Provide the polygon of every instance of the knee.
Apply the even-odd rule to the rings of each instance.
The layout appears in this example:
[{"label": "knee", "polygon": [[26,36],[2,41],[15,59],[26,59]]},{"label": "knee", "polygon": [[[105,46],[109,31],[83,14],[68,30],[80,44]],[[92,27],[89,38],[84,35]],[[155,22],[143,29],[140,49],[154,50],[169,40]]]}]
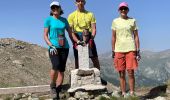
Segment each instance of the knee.
[{"label": "knee", "polygon": [[62,72],[58,71],[58,76],[59,76],[63,77],[64,76],[64,72]]},{"label": "knee", "polygon": [[124,80],[125,76],[125,72],[124,71],[120,71],[119,74],[120,78],[123,78]]},{"label": "knee", "polygon": [[134,70],[128,70],[128,75],[130,78],[134,78]]}]

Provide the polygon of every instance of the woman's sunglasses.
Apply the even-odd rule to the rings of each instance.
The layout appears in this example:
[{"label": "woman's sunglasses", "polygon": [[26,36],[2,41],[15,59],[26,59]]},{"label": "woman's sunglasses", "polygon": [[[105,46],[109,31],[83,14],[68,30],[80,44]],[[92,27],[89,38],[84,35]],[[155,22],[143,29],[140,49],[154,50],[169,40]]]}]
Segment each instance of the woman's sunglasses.
[{"label": "woman's sunglasses", "polygon": [[86,1],[82,0],[76,0],[76,2],[79,2],[77,3],[82,2],[84,3]]},{"label": "woman's sunglasses", "polygon": [[120,7],[122,8],[118,9],[122,11],[123,10],[127,11],[129,9],[126,7]]}]

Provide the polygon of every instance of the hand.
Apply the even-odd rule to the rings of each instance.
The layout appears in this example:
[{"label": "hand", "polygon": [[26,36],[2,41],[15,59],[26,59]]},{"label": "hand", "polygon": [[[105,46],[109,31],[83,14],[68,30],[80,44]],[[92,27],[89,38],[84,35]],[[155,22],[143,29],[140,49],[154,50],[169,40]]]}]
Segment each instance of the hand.
[{"label": "hand", "polygon": [[112,51],[112,58],[115,58],[115,53],[116,52]]},{"label": "hand", "polygon": [[77,44],[78,45],[86,46],[84,45],[86,45],[85,41],[79,41],[78,39]]},{"label": "hand", "polygon": [[91,39],[94,40],[94,36],[92,35],[91,34]]},{"label": "hand", "polygon": [[81,41],[79,39],[77,42],[77,45],[80,45],[81,43]]},{"label": "hand", "polygon": [[86,45],[86,42],[85,41],[81,41],[81,45],[84,46]]},{"label": "hand", "polygon": [[49,50],[51,55],[58,54],[56,47],[52,45],[52,47],[51,45]]},{"label": "hand", "polygon": [[77,49],[77,43],[74,43],[73,46],[73,48]]},{"label": "hand", "polygon": [[139,61],[141,59],[140,50],[137,50],[136,53],[136,59]]}]

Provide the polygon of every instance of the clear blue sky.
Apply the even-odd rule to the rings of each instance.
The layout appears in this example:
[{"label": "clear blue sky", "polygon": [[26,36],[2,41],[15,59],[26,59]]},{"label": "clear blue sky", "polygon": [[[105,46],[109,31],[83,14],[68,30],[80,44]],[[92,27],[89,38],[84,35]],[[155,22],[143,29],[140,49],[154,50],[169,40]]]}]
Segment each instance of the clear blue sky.
[{"label": "clear blue sky", "polygon": [[[141,45],[141,50],[151,50],[158,51],[163,50],[170,49],[170,10],[169,12],[170,6],[170,0],[86,0],[87,2],[85,6],[87,10],[92,11],[95,15],[97,22],[97,35],[95,39],[99,53],[103,53],[111,50],[111,24],[113,19],[119,16],[118,10],[118,5],[120,2],[125,1],[129,4],[130,11],[128,16],[136,18],[139,29],[139,33]],[[49,16],[50,8],[49,6],[52,0],[1,0],[0,7],[0,38],[8,37],[12,37],[21,40],[40,45],[45,47],[46,45],[43,39],[43,29],[44,19]],[[73,0],[58,0],[61,4],[64,11],[64,15],[62,16],[67,18],[70,13],[74,11],[76,7]]]}]

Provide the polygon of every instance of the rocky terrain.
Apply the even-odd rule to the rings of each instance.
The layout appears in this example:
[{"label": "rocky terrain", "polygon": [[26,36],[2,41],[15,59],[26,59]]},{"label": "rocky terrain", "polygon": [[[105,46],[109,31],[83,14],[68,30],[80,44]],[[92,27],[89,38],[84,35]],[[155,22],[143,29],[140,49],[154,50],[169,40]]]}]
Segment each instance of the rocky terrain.
[{"label": "rocky terrain", "polygon": [[[49,71],[51,67],[51,64],[48,55],[47,49],[37,45],[17,40],[10,38],[6,38],[4,39],[0,39],[0,88],[13,87],[29,86],[40,85],[45,85],[49,84],[50,80],[49,75]],[[146,51],[142,52],[142,61],[141,59],[139,68],[135,74],[136,80],[136,85],[138,98],[133,100],[143,99],[142,100],[148,99],[149,100],[165,100],[163,99],[154,99],[156,98],[163,97],[167,100],[170,98],[170,81],[168,84],[166,80],[170,80],[170,50],[165,50],[167,51],[157,52],[150,52]],[[107,86],[110,92],[108,94],[107,98],[110,96],[115,89],[114,87],[119,86],[118,76],[117,73],[112,66],[112,63],[111,52],[100,55],[99,58],[100,60],[102,77],[111,83],[112,83],[116,86],[110,85]],[[35,98],[39,100],[43,100],[48,99],[50,98],[49,93],[50,92],[47,92],[43,93],[34,93],[18,94],[0,95],[0,99],[10,100],[15,98],[19,98],[15,100],[17,100],[21,99],[22,100],[26,100],[30,99],[29,100],[34,100],[30,98],[34,98]],[[65,73],[65,77],[64,84],[69,84],[69,74],[71,69],[73,69],[74,65],[74,61],[73,56],[70,56],[67,63],[67,68]],[[66,100],[66,96],[68,99],[68,94],[66,93],[67,87],[64,91],[63,96],[63,100]],[[111,98],[107,99],[104,97],[105,98],[100,100],[112,100]]]},{"label": "rocky terrain", "polygon": [[[28,86],[39,85],[45,85],[49,84],[50,80],[49,76],[49,72],[51,67],[51,64],[48,55],[47,49],[42,47],[35,44],[32,44],[9,38],[11,39],[5,38],[7,39],[0,39],[0,86],[1,88],[6,87]],[[68,70],[64,73],[66,73],[65,80],[66,78],[65,83],[68,83],[68,76],[69,78]],[[74,65],[71,65],[71,61],[68,60],[67,66],[72,66]]]}]

